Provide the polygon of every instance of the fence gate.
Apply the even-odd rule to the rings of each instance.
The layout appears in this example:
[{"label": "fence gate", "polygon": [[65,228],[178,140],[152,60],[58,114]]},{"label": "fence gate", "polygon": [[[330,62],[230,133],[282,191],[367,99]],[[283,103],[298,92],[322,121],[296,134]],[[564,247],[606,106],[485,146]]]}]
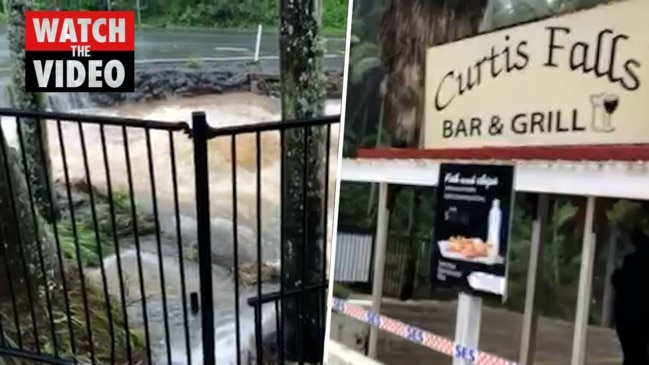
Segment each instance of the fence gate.
[{"label": "fence gate", "polygon": [[0,109],[0,274],[5,278],[0,281],[0,364],[240,364],[296,361],[321,362],[325,327],[327,227],[329,200],[329,156],[338,149],[331,144],[332,125],[339,123],[339,116],[307,120],[276,122],[216,129],[208,125],[205,113],[194,112],[190,123]]}]

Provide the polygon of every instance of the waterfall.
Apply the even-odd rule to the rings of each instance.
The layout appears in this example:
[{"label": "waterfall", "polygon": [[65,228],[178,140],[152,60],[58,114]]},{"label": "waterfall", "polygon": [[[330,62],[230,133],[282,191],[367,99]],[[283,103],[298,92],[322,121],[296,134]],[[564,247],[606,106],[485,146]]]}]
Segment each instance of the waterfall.
[{"label": "waterfall", "polygon": [[47,109],[52,111],[69,112],[69,111],[83,109],[92,106],[92,103],[90,99],[90,95],[84,92],[82,93],[47,93]]},{"label": "waterfall", "polygon": [[[46,93],[46,109],[50,111],[65,112],[87,108],[93,106],[88,93]],[[0,87],[0,107],[5,108],[9,108],[11,107],[8,93],[5,87]]]}]

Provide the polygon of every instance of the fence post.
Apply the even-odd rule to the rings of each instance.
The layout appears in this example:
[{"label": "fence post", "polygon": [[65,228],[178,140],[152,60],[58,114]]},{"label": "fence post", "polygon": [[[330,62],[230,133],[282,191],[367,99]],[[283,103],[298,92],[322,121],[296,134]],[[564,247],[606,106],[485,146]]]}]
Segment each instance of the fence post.
[{"label": "fence post", "polygon": [[200,288],[200,308],[202,320],[203,365],[215,365],[215,353],[213,299],[211,235],[208,164],[207,138],[208,126],[205,113],[201,111],[192,112],[192,135],[194,151],[196,210]]},{"label": "fence post", "polygon": [[259,60],[260,46],[262,35],[262,25],[260,24],[259,23],[258,27],[256,40],[254,58],[254,62],[258,62]]}]

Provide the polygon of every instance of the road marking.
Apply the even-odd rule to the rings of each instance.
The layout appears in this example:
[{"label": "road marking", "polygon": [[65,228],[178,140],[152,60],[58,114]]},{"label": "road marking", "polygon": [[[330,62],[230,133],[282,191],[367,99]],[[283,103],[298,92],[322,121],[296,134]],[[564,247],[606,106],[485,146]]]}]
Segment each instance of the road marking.
[{"label": "road marking", "polygon": [[[179,58],[154,59],[138,60],[135,61],[136,64],[147,63],[164,63],[166,62],[171,63],[178,62],[182,62],[190,60],[197,61],[208,61],[206,62],[215,61],[250,61],[254,58],[250,56],[235,56],[233,57],[217,57]],[[260,56],[259,59],[262,60],[279,60],[279,56]],[[323,57],[328,59],[345,58],[341,55],[335,54],[328,54]]]},{"label": "road marking", "polygon": [[250,50],[248,48],[236,47],[217,47],[213,49],[217,51],[227,51],[242,52],[246,52]]}]

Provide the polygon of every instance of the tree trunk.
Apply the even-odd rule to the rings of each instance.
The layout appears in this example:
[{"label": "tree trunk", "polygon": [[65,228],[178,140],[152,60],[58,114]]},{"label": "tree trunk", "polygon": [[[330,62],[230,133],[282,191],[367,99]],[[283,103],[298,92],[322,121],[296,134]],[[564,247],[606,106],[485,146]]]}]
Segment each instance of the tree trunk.
[{"label": "tree trunk", "polygon": [[[0,237],[3,248],[0,252],[4,257],[0,259],[0,266],[6,266],[11,271],[13,288],[20,290],[31,289],[33,293],[40,293],[39,287],[53,288],[59,277],[59,270],[56,259],[55,247],[42,219],[37,215],[35,220],[32,212],[26,182],[22,171],[18,153],[7,145],[2,128],[0,128]],[[1,285],[0,292],[6,293],[7,288]],[[0,270],[1,275],[5,275],[6,270]]]},{"label": "tree trunk", "polygon": [[[21,147],[25,152],[27,163],[26,175],[30,181],[34,202],[41,216],[50,222],[56,219],[59,212],[53,204],[54,200],[47,194],[53,191],[51,176],[51,163],[49,155],[47,126],[46,121],[27,118],[20,118],[21,131],[19,138],[22,142]],[[8,0],[10,13],[8,17],[8,40],[10,52],[12,75],[8,90],[12,107],[22,110],[38,111],[44,108],[43,94],[25,92],[25,55],[24,51],[25,33],[25,12],[27,6],[24,0]]]},{"label": "tree trunk", "polygon": [[[326,274],[322,271],[324,258],[323,246],[326,202],[322,193],[326,183],[324,175],[324,155],[329,149],[325,145],[326,131],[324,127],[313,127],[305,129],[299,128],[286,130],[282,155],[284,180],[284,198],[282,202],[284,242],[284,275],[283,279],[285,291],[324,282]],[[322,70],[322,53],[319,22],[316,13],[316,0],[281,0],[280,11],[280,55],[282,119],[287,120],[316,117],[323,114],[325,101],[324,74]],[[288,361],[318,362],[322,360],[323,350],[325,310],[323,293],[316,290],[306,290],[303,294],[283,299],[282,310],[284,325],[284,351]]]},{"label": "tree trunk", "polygon": [[[478,34],[488,2],[488,0],[386,0],[386,5],[379,29],[379,45],[383,62],[388,71],[384,83],[384,96],[386,111],[386,121],[390,128],[392,146],[416,148],[421,146],[421,130],[423,125],[425,70],[426,52],[429,47],[446,43],[462,38]],[[400,297],[405,300],[413,295],[418,251],[410,250],[403,272],[405,280],[401,287]],[[416,192],[415,197],[416,204],[412,205],[413,209],[418,208],[421,198],[421,192]],[[411,222],[408,233],[411,237],[419,222]]]},{"label": "tree trunk", "polygon": [[426,50],[431,46],[445,43],[477,34],[488,0],[386,0],[385,10],[379,28],[379,44],[382,60],[388,71],[385,80],[386,121],[390,127],[393,146],[417,147],[422,123],[422,110],[424,103],[423,97]]}]

